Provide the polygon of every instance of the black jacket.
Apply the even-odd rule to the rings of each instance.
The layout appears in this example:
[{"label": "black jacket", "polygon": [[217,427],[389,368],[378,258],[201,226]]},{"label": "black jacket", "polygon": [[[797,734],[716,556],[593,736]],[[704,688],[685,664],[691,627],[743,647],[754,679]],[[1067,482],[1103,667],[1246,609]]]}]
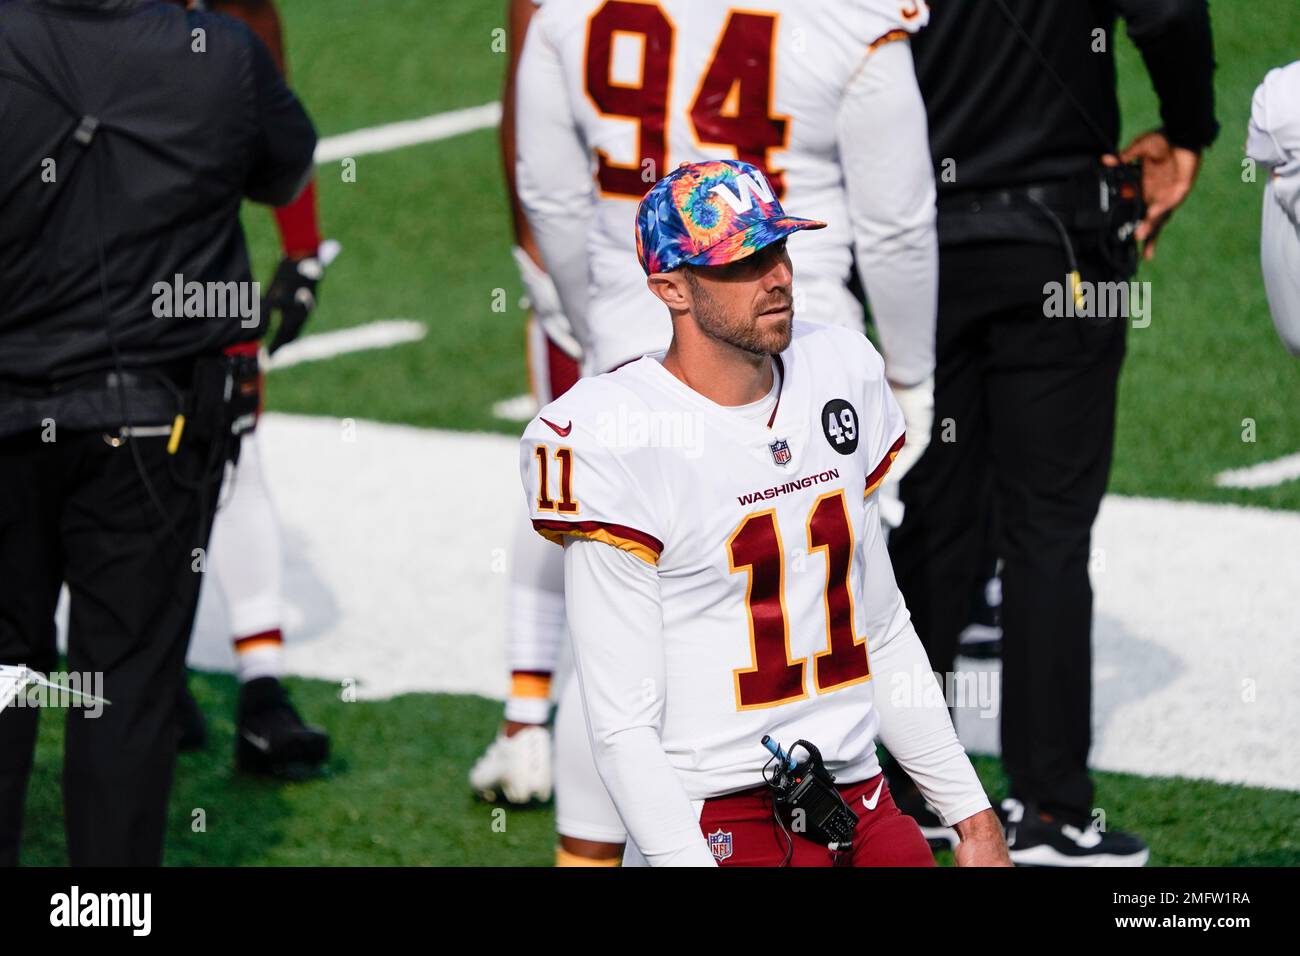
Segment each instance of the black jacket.
[{"label": "black jacket", "polygon": [[1219,129],[1214,114],[1212,38],[1206,0],[1004,0],[1006,7],[1069,90],[1069,97],[1013,27],[996,0],[930,0],[931,23],[912,40],[918,78],[929,116],[931,145],[939,193],[1000,188],[1067,178],[1096,167],[1101,153],[1116,151],[1119,123],[1113,35],[1117,14],[1126,20],[1129,35],[1140,50],[1158,96],[1165,131],[1173,144],[1197,150],[1212,143]]},{"label": "black jacket", "polygon": [[[250,282],[252,277],[238,212],[243,198],[278,206],[292,201],[310,176],[316,135],[309,117],[284,83],[263,44],[240,21],[210,13],[190,12],[163,0],[0,0],[0,403],[6,402],[6,390],[40,389],[86,378],[114,367],[113,344],[125,369],[165,366],[260,335],[261,329],[244,327],[239,317],[156,317],[154,285],[181,274],[186,282]],[[99,259],[102,248],[107,305],[101,293]]]}]

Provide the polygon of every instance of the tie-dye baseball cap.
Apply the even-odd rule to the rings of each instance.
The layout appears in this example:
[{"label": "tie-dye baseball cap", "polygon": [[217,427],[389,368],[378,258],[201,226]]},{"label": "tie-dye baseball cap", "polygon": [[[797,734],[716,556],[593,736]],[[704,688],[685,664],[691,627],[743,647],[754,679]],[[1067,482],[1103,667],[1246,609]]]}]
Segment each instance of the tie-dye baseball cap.
[{"label": "tie-dye baseball cap", "polygon": [[727,264],[741,260],[798,230],[825,228],[824,222],[787,216],[765,174],[755,166],[738,160],[720,160],[682,165],[655,184],[641,201],[637,215],[637,255],[647,275],[671,271],[685,264],[704,266]]}]

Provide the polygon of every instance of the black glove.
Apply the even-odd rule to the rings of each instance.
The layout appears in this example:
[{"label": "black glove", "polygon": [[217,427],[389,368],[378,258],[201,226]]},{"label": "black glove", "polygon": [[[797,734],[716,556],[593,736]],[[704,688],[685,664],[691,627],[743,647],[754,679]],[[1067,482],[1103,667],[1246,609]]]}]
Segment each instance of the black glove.
[{"label": "black glove", "polygon": [[316,304],[316,290],[325,269],[317,255],[297,259],[286,257],[280,262],[273,280],[262,304],[263,314],[269,317],[272,311],[280,312],[280,322],[268,350],[272,355],[280,347],[297,338]]}]

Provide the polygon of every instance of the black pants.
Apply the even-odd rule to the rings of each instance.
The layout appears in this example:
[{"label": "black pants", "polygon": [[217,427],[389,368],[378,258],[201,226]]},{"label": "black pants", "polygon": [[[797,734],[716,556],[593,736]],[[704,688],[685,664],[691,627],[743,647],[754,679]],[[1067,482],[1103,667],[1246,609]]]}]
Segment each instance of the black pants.
[{"label": "black pants", "polygon": [[[996,507],[996,551],[1003,560],[1003,658],[1001,726],[1003,760],[1014,797],[1074,816],[1090,812],[1093,792],[1086,765],[1091,741],[1091,645],[1092,593],[1089,579],[1090,531],[1106,486],[1112,451],[1117,381],[1125,347],[1125,319],[1045,318],[1045,282],[1065,283],[1067,267],[1063,251],[1048,245],[992,243],[944,248],[941,252],[935,421],[929,449],[900,484],[906,516],[889,541],[896,576],[935,671],[951,673],[960,633],[968,620],[969,596],[980,569],[987,512]],[[1085,255],[1079,264],[1085,280],[1106,282],[1116,278]]]},{"label": "black pants", "polygon": [[[176,754],[175,705],[200,585],[194,549],[205,548],[217,488],[201,493],[185,487],[172,476],[219,478],[221,465],[203,443],[183,440],[175,456],[166,455],[166,438],[132,438],[157,497],[175,525],[171,531],[148,495],[128,446],[110,447],[101,432],[59,432],[52,443],[42,442],[38,431],[0,439],[0,664],[25,664],[41,672],[57,669],[55,606],[63,581],[70,589],[68,667],[71,672],[102,672],[104,697],[111,702],[96,719],[86,707],[67,710],[63,792],[69,856],[73,865],[158,865],[162,859],[167,807]],[[27,782],[32,766],[39,710],[25,707],[0,712],[0,864],[16,865]]]}]

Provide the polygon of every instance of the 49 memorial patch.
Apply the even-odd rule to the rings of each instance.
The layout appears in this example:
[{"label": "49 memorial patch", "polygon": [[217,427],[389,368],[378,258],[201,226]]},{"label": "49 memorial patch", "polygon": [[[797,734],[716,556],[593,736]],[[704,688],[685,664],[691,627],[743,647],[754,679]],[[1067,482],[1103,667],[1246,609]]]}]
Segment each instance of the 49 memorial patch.
[{"label": "49 memorial patch", "polygon": [[849,402],[843,399],[832,399],[824,405],[821,415],[821,424],[826,438],[832,449],[843,455],[851,455],[857,450],[859,433],[857,412]]}]

